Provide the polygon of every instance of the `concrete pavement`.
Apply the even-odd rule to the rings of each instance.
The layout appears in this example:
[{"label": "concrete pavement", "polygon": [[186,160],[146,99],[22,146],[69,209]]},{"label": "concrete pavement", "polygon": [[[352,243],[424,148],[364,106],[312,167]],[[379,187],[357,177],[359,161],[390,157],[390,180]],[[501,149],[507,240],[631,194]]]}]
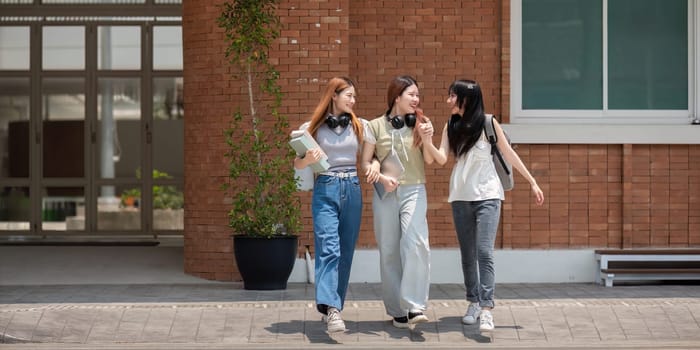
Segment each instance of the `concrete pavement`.
[{"label": "concrete pavement", "polygon": [[291,284],[284,291],[247,291],[238,283],[208,283],[204,284],[169,284],[0,286],[0,349],[317,349],[328,348],[361,349],[420,348],[450,349],[465,348],[515,349],[524,348],[645,348],[700,349],[700,285],[626,285],[607,288],[591,284],[497,284],[497,306],[493,312],[496,328],[492,333],[480,333],[477,326],[464,326],[459,322],[467,306],[463,286],[456,284],[436,284],[431,287],[428,315],[431,321],[409,330],[394,328],[384,311],[378,284],[351,284],[343,316],[348,332],[328,335],[315,308],[313,284]]}]

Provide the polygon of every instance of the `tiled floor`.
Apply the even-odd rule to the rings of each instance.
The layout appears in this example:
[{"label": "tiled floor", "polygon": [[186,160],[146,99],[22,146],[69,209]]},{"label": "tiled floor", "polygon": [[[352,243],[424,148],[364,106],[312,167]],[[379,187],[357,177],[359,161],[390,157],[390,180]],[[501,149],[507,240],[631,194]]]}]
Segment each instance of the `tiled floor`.
[{"label": "tiled floor", "polygon": [[75,348],[108,348],[119,345],[131,348],[153,348],[166,343],[173,349],[183,346],[203,348],[298,348],[332,346],[382,349],[386,348],[425,347],[451,348],[488,346],[502,348],[514,347],[627,348],[696,348],[700,341],[700,285],[656,285],[603,287],[591,284],[510,284],[497,286],[497,306],[493,312],[496,330],[482,335],[476,326],[464,326],[459,321],[467,306],[462,285],[438,284],[432,286],[427,314],[432,321],[410,330],[394,328],[385,314],[377,284],[351,284],[343,314],[348,332],[328,335],[314,306],[313,285],[292,283],[283,291],[244,291],[237,282],[220,284],[20,286],[0,286],[0,343],[31,343],[36,346],[71,346]]}]

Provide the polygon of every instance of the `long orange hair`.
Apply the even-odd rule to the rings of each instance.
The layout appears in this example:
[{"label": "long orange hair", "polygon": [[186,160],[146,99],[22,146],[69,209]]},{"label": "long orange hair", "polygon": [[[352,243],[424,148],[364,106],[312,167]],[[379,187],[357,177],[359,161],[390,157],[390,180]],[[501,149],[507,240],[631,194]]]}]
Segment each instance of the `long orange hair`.
[{"label": "long orange hair", "polygon": [[[312,115],[309,128],[310,133],[315,137],[318,129],[324,123],[327,116],[331,111],[332,97],[350,87],[355,87],[355,85],[351,79],[346,77],[333,77],[328,83],[326,89]],[[363,141],[363,127],[358,117],[352,111],[351,116],[351,123],[359,144],[361,145]]]}]

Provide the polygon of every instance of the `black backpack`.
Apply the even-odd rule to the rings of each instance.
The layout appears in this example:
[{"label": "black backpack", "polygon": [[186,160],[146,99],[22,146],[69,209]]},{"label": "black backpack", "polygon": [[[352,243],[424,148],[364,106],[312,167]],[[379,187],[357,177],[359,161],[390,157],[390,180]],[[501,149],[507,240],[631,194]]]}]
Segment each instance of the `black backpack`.
[{"label": "black backpack", "polygon": [[[498,139],[495,131],[495,127],[493,121],[494,116],[486,113],[486,117],[484,127],[485,134],[491,145],[491,152],[496,170],[499,178],[505,191],[513,190],[514,182],[512,170],[512,165],[505,160],[497,147],[497,143]],[[506,139],[509,144],[511,143],[510,139],[504,129],[504,134],[506,135]]]}]

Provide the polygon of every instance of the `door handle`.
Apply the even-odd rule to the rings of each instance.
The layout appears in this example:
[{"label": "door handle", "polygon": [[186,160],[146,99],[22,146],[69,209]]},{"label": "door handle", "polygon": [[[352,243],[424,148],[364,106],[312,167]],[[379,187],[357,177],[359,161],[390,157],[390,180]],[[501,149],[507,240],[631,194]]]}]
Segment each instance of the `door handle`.
[{"label": "door handle", "polygon": [[151,144],[152,138],[152,132],[150,127],[150,123],[147,122],[145,125],[146,131],[146,142],[147,144]]}]

